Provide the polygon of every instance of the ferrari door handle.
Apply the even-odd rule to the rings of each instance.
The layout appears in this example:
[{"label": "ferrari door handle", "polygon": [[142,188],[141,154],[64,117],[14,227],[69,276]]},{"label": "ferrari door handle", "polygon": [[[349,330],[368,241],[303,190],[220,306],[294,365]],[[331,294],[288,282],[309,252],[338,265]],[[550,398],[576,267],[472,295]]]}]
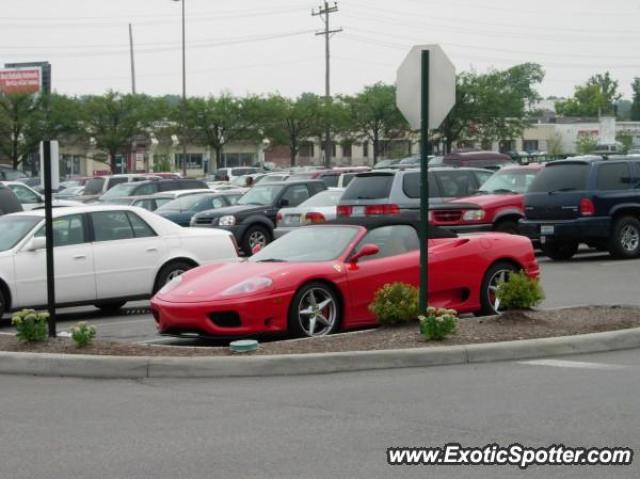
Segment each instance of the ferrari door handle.
[{"label": "ferrari door handle", "polygon": [[85,255],[77,255],[73,256],[74,261],[75,260],[80,260],[85,259],[88,257]]}]

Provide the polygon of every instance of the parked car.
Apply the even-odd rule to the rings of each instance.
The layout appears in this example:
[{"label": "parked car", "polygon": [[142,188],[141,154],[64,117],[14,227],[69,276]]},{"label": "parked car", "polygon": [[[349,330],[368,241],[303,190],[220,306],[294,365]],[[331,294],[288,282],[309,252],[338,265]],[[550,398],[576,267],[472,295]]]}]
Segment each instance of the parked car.
[{"label": "parked car", "polygon": [[339,178],[343,174],[352,172],[356,173],[369,171],[370,167],[337,167],[332,169],[316,170],[292,174],[288,179],[288,181],[295,181],[317,179],[323,181],[327,187],[338,187]]},{"label": "parked car", "polygon": [[206,179],[208,181],[232,181],[235,177],[250,174],[259,173],[261,169],[254,167],[246,167],[230,167],[220,168],[216,170],[215,174],[211,177]]},{"label": "parked car", "polygon": [[69,186],[58,192],[53,194],[53,197],[57,199],[73,200],[77,200],[78,197],[81,196],[84,190],[84,186]]},{"label": "parked car", "polygon": [[[374,170],[370,172],[357,174],[353,181],[348,185],[339,202],[337,211],[339,216],[365,216],[395,214],[407,211],[417,211],[420,207],[420,169],[408,169],[406,170]],[[430,204],[442,203],[446,200],[470,195],[494,173],[492,171],[473,168],[457,168],[435,167],[429,169],[429,192]]]},{"label": "parked car", "polygon": [[[184,229],[165,219],[139,208],[114,206],[55,208],[53,214],[54,250],[56,273],[56,301],[58,306],[92,304],[106,311],[117,310],[129,300],[147,298],[173,279],[191,268],[216,261],[235,260],[237,255],[231,235],[225,231]],[[0,219],[0,313],[25,307],[41,307],[47,303],[45,261],[44,210],[9,214]]]},{"label": "parked car", "polygon": [[134,182],[117,185],[104,194],[99,199],[100,202],[109,202],[111,199],[132,196],[150,195],[156,193],[183,190],[209,190],[207,184],[200,180],[188,179],[163,179],[159,180],[154,180],[139,182]]},{"label": "parked car", "polygon": [[291,173],[285,172],[273,172],[261,176],[261,177],[255,180],[254,184],[264,184],[277,182],[286,181],[291,175]]},{"label": "parked car", "polygon": [[[12,190],[22,205],[23,210],[29,210],[41,208],[44,208],[45,197],[25,184],[18,181],[12,182],[2,182]],[[82,203],[70,200],[53,199],[52,203],[54,207],[80,206]]]},{"label": "parked car", "polygon": [[[210,265],[186,272],[181,279],[169,283],[153,297],[151,307],[159,332],[163,334],[197,333],[208,336],[242,336],[263,333],[287,333],[303,336],[321,336],[340,330],[374,325],[378,322],[369,309],[375,293],[385,284],[397,281],[418,286],[420,265],[417,215],[390,217],[344,219],[330,223],[299,228],[268,245],[244,262]],[[522,270],[532,278],[538,277],[539,269],[531,243],[527,238],[499,233],[489,233],[458,238],[456,234],[433,227],[429,241],[429,296],[431,305],[466,312],[494,314],[498,306],[495,290],[499,282],[506,279],[513,271]]]},{"label": "parked car", "polygon": [[472,167],[496,170],[504,166],[516,164],[509,155],[491,151],[473,150],[461,150],[452,152],[444,156],[442,160],[442,164],[447,166],[464,167]]},{"label": "parked car", "polygon": [[23,211],[22,205],[19,200],[15,194],[11,189],[0,182],[0,216],[12,213],[17,212]]},{"label": "parked car", "polygon": [[555,260],[567,260],[577,252],[579,244],[583,243],[601,250],[608,250],[612,256],[622,258],[634,258],[640,255],[640,166],[640,162],[632,159],[604,160],[596,155],[549,162],[532,183],[525,197],[525,219],[520,221],[520,230],[532,239],[540,241],[543,253]]},{"label": "parked car", "polygon": [[257,245],[264,246],[272,241],[276,222],[276,217],[278,210],[284,207],[294,207],[323,190],[328,189],[322,181],[316,180],[307,181],[298,181],[274,183],[263,185],[256,185],[241,197],[234,206],[205,211],[194,215],[191,221],[191,226],[222,228],[232,232],[238,243],[245,254],[251,254]]},{"label": "parked car", "polygon": [[222,193],[206,192],[199,190],[197,193],[188,195],[181,196],[164,204],[154,211],[155,213],[181,226],[186,227],[190,226],[192,217],[199,212],[235,205],[240,197],[242,197],[243,192],[231,190]]},{"label": "parked car", "polygon": [[374,164],[373,169],[386,169],[391,167],[398,163],[401,160],[397,159],[383,159],[385,160],[381,160]]},{"label": "parked car", "polygon": [[276,218],[277,222],[277,226],[273,233],[276,239],[296,228],[302,226],[309,224],[322,223],[336,218],[337,214],[337,204],[344,191],[342,188],[331,188],[315,195],[295,207],[282,208],[277,214]]},{"label": "parked car", "polygon": [[22,178],[28,178],[26,174],[20,171],[14,169],[8,165],[0,165],[0,180],[7,181],[16,181]]},{"label": "parked car", "polygon": [[114,204],[139,207],[151,211],[155,212],[157,209],[181,196],[188,196],[193,194],[206,193],[211,191],[200,189],[198,190],[182,190],[157,193],[149,195],[131,196],[115,198],[110,199],[102,204]]},{"label": "parked car", "polygon": [[505,167],[497,171],[484,183],[480,187],[474,195],[451,200],[447,203],[451,208],[430,211],[429,218],[430,223],[460,232],[479,231],[497,231],[514,234],[519,234],[518,221],[524,217],[524,195],[536,176],[543,169],[543,164],[531,163],[525,166],[513,166]]},{"label": "parked car", "polygon": [[78,199],[83,202],[89,202],[97,200],[101,196],[115,186],[124,183],[146,181],[153,179],[158,179],[159,177],[153,175],[141,174],[115,174],[117,175],[101,176],[96,176],[87,181],[82,196]]}]

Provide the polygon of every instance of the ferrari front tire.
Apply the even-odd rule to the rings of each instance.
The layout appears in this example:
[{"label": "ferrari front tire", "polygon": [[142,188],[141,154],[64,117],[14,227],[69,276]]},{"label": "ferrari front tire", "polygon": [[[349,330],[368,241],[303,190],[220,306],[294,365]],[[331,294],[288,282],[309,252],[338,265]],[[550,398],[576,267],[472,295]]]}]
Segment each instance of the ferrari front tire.
[{"label": "ferrari front tire", "polygon": [[500,282],[507,281],[511,273],[518,271],[517,267],[511,263],[503,261],[499,261],[491,266],[486,272],[483,278],[480,294],[481,296],[481,315],[493,315],[498,313],[499,307],[499,301],[497,297],[497,287]]},{"label": "ferrari front tire", "polygon": [[290,307],[288,320],[289,332],[296,336],[316,337],[330,334],[337,329],[340,321],[340,304],[336,294],[327,284],[320,282],[311,282],[300,288],[294,297]]}]

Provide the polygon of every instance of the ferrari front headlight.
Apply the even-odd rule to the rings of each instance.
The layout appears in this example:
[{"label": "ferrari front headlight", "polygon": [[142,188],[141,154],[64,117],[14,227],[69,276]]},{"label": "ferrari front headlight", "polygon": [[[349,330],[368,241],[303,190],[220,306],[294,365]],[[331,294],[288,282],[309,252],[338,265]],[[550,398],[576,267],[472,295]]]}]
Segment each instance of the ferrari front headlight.
[{"label": "ferrari front headlight", "polygon": [[236,296],[246,294],[250,294],[268,288],[273,284],[273,280],[270,277],[263,276],[257,277],[249,278],[235,285],[228,288],[221,293],[221,296]]}]

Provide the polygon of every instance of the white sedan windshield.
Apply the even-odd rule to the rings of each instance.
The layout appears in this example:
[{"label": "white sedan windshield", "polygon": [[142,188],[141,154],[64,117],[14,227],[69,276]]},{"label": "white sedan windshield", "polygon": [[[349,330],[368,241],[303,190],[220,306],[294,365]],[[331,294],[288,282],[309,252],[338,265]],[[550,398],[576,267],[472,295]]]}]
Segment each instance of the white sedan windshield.
[{"label": "white sedan windshield", "polygon": [[32,230],[34,226],[40,222],[42,218],[35,216],[2,216],[0,219],[0,230],[2,233],[0,236],[0,252],[6,251],[14,247],[28,232]]}]

